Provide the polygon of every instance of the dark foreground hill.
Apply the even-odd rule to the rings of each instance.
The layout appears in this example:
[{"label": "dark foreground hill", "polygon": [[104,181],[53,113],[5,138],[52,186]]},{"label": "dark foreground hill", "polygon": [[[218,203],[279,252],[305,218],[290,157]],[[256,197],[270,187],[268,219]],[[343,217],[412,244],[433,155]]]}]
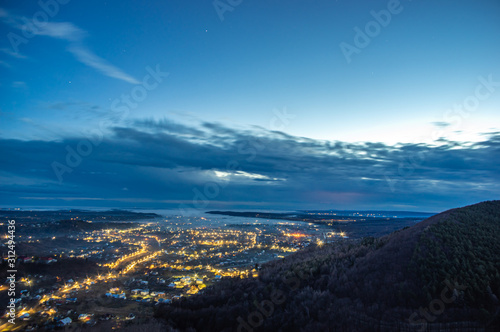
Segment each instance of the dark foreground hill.
[{"label": "dark foreground hill", "polygon": [[411,227],[380,238],[366,238],[355,241],[344,241],[319,247],[311,247],[279,261],[270,262],[262,267],[258,278],[223,280],[202,294],[161,306],[156,310],[156,317],[162,319],[175,329],[193,331],[420,331],[497,331],[500,326],[500,201],[490,201],[462,208],[450,210],[434,216]]}]

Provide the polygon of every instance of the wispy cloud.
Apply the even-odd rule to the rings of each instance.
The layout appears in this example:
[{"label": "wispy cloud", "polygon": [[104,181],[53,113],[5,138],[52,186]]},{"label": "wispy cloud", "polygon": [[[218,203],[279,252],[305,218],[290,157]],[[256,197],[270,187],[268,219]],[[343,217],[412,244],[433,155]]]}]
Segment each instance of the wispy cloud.
[{"label": "wispy cloud", "polygon": [[21,89],[25,89],[27,88],[27,84],[25,82],[21,81],[16,81],[12,82],[11,86],[14,88]]},{"label": "wispy cloud", "polygon": [[[119,68],[109,63],[109,62],[95,54],[84,45],[83,42],[88,33],[84,30],[76,26],[70,22],[47,22],[42,25],[37,25],[32,21],[25,17],[11,14],[4,9],[0,8],[0,17],[3,23],[13,28],[21,31],[25,30],[29,31],[35,35],[45,36],[63,40],[69,43],[68,51],[80,62],[96,70],[106,76],[118,79],[133,84],[137,84],[140,82]],[[17,52],[5,48],[0,51],[14,57],[22,59],[27,57]]]},{"label": "wispy cloud", "polygon": [[46,24],[38,28],[37,34],[65,40],[71,42],[78,42],[83,40],[87,33],[73,24],[69,22],[47,22]]},{"label": "wispy cloud", "polygon": [[439,128],[444,128],[450,126],[451,124],[447,122],[441,121],[435,121],[437,122],[432,122],[433,125]]},{"label": "wispy cloud", "polygon": [[137,80],[120,69],[107,62],[107,61],[99,57],[86,48],[81,45],[75,44],[76,45],[71,45],[68,49],[78,60],[86,65],[95,69],[107,76],[122,80],[134,84],[140,83]]},{"label": "wispy cloud", "polygon": [[11,68],[11,65],[8,63],[4,61],[0,60],[0,66],[2,66],[6,68]]},{"label": "wispy cloud", "polygon": [[6,54],[12,57],[19,59],[25,59],[28,57],[18,52],[14,52],[11,50],[7,48],[1,48],[0,51],[1,52]]}]

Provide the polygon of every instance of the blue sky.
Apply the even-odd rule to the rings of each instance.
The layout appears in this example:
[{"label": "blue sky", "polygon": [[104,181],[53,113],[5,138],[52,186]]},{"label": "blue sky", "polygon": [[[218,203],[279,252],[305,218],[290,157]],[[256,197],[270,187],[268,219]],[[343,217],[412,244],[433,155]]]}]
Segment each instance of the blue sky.
[{"label": "blue sky", "polygon": [[[0,196],[3,206],[119,206],[208,209],[213,208],[360,208],[438,210],[498,197],[498,150],[500,115],[500,3],[496,1],[314,1],[214,1],[147,1],[42,1],[38,2],[3,1],[0,10],[0,144],[6,160],[0,164]],[[345,45],[358,49],[354,54],[345,55]],[[74,163],[68,162],[68,151],[76,151]]]}]

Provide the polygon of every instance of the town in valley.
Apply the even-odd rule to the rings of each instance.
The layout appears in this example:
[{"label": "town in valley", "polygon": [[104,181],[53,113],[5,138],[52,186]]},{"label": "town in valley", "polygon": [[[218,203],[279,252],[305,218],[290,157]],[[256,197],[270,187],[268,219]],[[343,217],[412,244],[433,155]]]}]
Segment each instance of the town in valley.
[{"label": "town in valley", "polygon": [[[15,249],[15,297],[9,290],[10,279],[7,266],[9,259],[7,251],[3,252],[2,284],[0,288],[0,297],[4,304],[13,299],[12,311],[5,305],[1,323],[2,331],[50,329],[68,326],[90,326],[102,324],[118,327],[146,320],[153,316],[155,306],[163,303],[167,304],[199,293],[226,277],[249,278],[258,276],[260,265],[271,260],[279,259],[308,246],[321,246],[325,243],[388,233],[416,223],[424,218],[424,214],[412,216],[369,213],[311,211],[288,214],[212,212],[189,216],[116,210],[103,211],[69,210],[47,211],[5,209],[0,211],[2,229],[6,235],[9,220],[16,220]],[[3,242],[8,243],[9,239],[5,234]]]}]

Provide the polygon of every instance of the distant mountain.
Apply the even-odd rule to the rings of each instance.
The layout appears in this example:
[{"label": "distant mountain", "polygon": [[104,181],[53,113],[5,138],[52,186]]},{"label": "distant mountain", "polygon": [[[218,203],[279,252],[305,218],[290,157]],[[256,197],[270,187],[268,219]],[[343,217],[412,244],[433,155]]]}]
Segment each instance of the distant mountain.
[{"label": "distant mountain", "polygon": [[311,247],[278,261],[270,262],[261,267],[258,278],[244,279],[225,279],[202,294],[160,306],[156,311],[156,317],[163,319],[175,329],[193,331],[459,331],[497,331],[500,326],[500,201],[489,201],[474,205],[447,211],[427,219],[411,227],[380,238],[366,238],[358,240],[345,240],[320,247]]},{"label": "distant mountain", "polygon": [[301,213],[314,214],[322,214],[326,215],[331,214],[343,216],[368,216],[375,217],[386,216],[398,218],[409,217],[414,217],[418,218],[425,217],[429,217],[437,213],[426,212],[406,211],[377,210],[333,210],[300,210]]}]

